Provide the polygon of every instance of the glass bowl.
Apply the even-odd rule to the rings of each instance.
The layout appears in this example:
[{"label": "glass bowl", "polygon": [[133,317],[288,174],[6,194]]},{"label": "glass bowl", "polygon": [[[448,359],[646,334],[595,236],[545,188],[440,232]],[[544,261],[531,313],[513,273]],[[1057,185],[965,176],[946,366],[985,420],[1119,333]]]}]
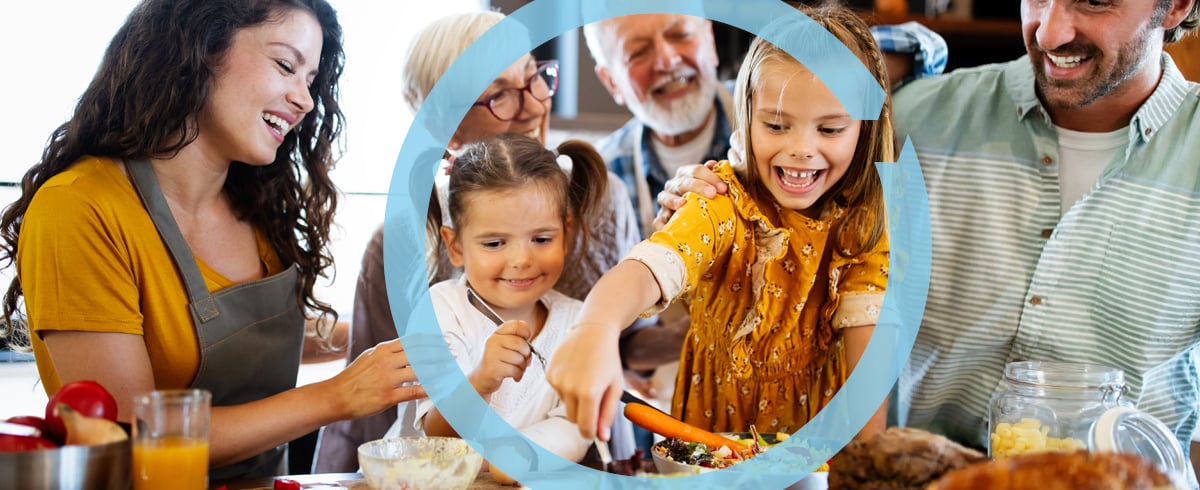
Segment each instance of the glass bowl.
[{"label": "glass bowl", "polygon": [[411,437],[387,438],[364,443],[358,449],[358,458],[364,478],[370,488],[374,490],[463,490],[475,481],[483,461],[483,457],[460,438],[413,436]]}]

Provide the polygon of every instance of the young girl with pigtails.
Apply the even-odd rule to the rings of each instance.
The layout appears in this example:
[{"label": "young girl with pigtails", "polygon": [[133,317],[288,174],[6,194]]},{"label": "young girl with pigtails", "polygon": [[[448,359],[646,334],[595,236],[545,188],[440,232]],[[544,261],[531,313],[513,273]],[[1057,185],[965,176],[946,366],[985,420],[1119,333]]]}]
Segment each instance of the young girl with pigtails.
[{"label": "young girl with pigtails", "polygon": [[[462,268],[462,276],[435,284],[430,289],[433,305],[451,351],[473,387],[503,419],[530,439],[567,460],[580,461],[592,442],[581,437],[573,424],[566,419],[561,400],[545,379],[545,364],[576,320],[583,303],[554,290],[576,233],[583,234],[578,256],[586,256],[589,230],[577,225],[598,208],[606,193],[607,173],[603,159],[590,144],[574,140],[562,143],[555,152],[547,149],[537,140],[524,135],[504,134],[466,146],[449,168],[448,211],[452,225],[443,225],[439,213],[431,213],[430,225],[437,230],[454,266]],[[458,436],[432,402],[424,399],[417,407],[417,419],[428,436]]]}]

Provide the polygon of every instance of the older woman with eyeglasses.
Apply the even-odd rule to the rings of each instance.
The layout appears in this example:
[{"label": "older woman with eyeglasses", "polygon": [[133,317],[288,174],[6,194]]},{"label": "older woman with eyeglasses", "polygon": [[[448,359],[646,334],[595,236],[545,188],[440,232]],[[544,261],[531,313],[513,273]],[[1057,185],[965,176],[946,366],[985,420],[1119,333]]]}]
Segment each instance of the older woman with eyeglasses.
[{"label": "older woman with eyeglasses", "polygon": [[[522,133],[545,142],[550,113],[551,99],[557,87],[559,65],[554,61],[537,62],[531,55],[524,55],[496,78],[470,108],[450,140],[441,167],[445,169],[462,146],[503,133]],[[432,23],[417,34],[408,52],[402,83],[403,97],[414,115],[437,82],[455,59],[475,40],[505,16],[496,12],[472,12],[448,16]],[[623,182],[610,172],[608,183],[608,199],[603,211],[581,225],[592,230],[587,257],[570,254],[557,288],[560,292],[582,300],[596,280],[622,257],[639,239],[635,216]],[[383,255],[383,226],[374,234],[364,254],[354,302],[349,360],[361,351],[382,341],[397,338],[397,330],[392,318],[385,286]],[[358,469],[356,449],[359,444],[382,437],[394,423],[402,435],[417,433],[412,411],[403,406],[400,410],[388,410],[376,415],[329,425],[323,430],[314,469],[318,472],[346,472]],[[432,284],[459,274],[449,262],[444,249],[434,247],[426,252]],[[443,207],[447,181],[445,172],[439,171],[435,182]],[[450,222],[443,208],[443,222]],[[399,412],[408,416],[397,422]]]}]

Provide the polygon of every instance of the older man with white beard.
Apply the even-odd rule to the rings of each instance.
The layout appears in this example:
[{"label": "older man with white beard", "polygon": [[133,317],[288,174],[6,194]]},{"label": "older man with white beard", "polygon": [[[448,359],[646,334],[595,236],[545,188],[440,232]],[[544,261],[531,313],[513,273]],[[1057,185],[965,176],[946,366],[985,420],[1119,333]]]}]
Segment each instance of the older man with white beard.
[{"label": "older man with white beard", "polygon": [[730,91],[717,80],[718,57],[716,53],[711,21],[703,18],[669,14],[646,14],[613,18],[583,26],[585,39],[596,64],[595,73],[616,102],[627,107],[635,117],[599,144],[598,148],[612,171],[623,178],[634,202],[643,234],[649,233],[656,212],[654,198],[678,167],[724,157],[729,147],[731,104]]}]

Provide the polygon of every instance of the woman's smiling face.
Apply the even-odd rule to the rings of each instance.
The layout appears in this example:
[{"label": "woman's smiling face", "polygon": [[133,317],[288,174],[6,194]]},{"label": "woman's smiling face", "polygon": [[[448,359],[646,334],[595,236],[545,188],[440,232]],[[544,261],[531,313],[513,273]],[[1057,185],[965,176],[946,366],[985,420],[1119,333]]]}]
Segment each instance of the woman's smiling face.
[{"label": "woman's smiling face", "polygon": [[236,32],[214,75],[211,94],[198,115],[199,132],[195,143],[203,148],[205,152],[222,160],[262,165],[274,163],[278,149],[285,136],[315,105],[308,88],[316,76],[323,43],[321,27],[311,13],[296,8],[279,14],[278,18]]}]

